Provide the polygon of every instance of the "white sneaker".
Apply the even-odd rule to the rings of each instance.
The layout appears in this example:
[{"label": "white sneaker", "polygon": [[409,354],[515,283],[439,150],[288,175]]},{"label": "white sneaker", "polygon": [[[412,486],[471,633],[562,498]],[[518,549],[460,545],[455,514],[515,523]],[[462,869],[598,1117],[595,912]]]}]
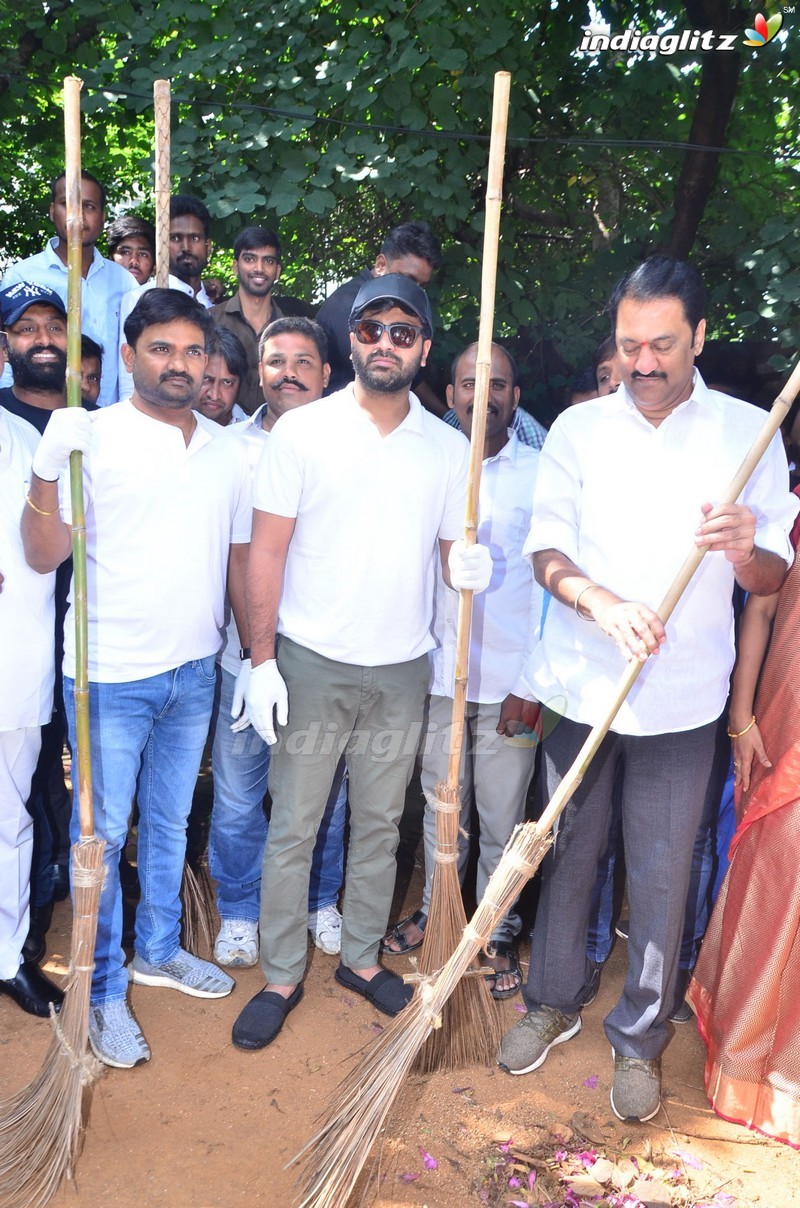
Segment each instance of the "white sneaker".
[{"label": "white sneaker", "polygon": [[223,918],[214,948],[214,958],[221,965],[231,967],[252,967],[258,962],[259,950],[258,923],[252,920],[233,919]]},{"label": "white sneaker", "polygon": [[342,916],[336,906],[331,904],[315,912],[308,912],[308,928],[315,946],[328,955],[339,955],[341,947]]}]

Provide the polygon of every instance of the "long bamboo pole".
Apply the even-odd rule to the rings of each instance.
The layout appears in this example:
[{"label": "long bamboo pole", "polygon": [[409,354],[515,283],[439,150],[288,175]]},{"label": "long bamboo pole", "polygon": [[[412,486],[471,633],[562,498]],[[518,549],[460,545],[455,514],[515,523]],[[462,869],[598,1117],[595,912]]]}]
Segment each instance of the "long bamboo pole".
[{"label": "long bamboo pole", "polygon": [[[468,546],[475,544],[477,537],[480,483],[483,460],[491,362],[503,179],[511,78],[510,72],[500,71],[495,74],[485,212],[480,314],[464,533],[464,541]],[[457,634],[455,684],[448,774],[448,786],[458,788],[466,702],[473,591],[461,591],[459,599]]]},{"label": "long bamboo pole", "polygon": [[[89,728],[87,583],[86,566],[86,535],[83,484],[82,454],[75,450],[70,457],[70,476],[73,536],[73,607],[76,630],[75,697],[80,834],[84,839],[94,834]],[[81,80],[68,76],[64,83],[65,143],[68,263],[67,406],[80,406],[81,352],[82,236],[83,230],[81,176],[80,113]]]},{"label": "long bamboo pole", "polygon": [[171,93],[169,80],[155,80],[154,86],[155,152],[155,204],[156,226],[156,282],[159,287],[167,288],[169,273],[169,212],[171,185],[170,164],[171,153],[170,130],[170,111]]}]

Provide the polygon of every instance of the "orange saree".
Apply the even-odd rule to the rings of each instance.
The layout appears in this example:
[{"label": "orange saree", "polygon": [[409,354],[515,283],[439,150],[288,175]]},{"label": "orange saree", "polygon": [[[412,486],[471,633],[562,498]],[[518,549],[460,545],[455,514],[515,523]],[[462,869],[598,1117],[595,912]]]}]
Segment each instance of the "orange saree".
[{"label": "orange saree", "polygon": [[706,1046],[705,1085],[710,1102],[717,1114],[800,1148],[800,787],[800,561],[797,557],[781,591],[770,645],[760,681],[755,710],[772,769],[755,764],[740,823],[731,845],[732,861],[717,901],[688,993]]}]

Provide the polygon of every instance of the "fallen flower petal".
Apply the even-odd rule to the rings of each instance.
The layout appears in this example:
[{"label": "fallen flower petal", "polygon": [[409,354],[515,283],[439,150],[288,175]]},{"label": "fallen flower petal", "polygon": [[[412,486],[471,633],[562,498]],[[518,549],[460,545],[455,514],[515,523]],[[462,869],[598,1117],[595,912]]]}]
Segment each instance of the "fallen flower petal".
[{"label": "fallen flower petal", "polygon": [[401,1181],[405,1183],[410,1183],[420,1178],[420,1173],[412,1173],[408,1172],[401,1175]]},{"label": "fallen flower petal", "polygon": [[514,1009],[517,1013],[526,1014],[527,1012],[525,1006],[521,1004],[515,1004]]},{"label": "fallen flower petal", "polygon": [[537,1177],[537,1173],[535,1170],[531,1170],[528,1176],[528,1185],[529,1189],[533,1189],[536,1183]]},{"label": "fallen flower petal", "polygon": [[420,1151],[425,1168],[429,1170],[434,1170],[438,1169],[438,1161],[434,1158],[428,1152],[421,1148]]},{"label": "fallen flower petal", "polygon": [[582,1082],[584,1086],[590,1089],[596,1089],[598,1084],[598,1075],[592,1075]]},{"label": "fallen flower petal", "polygon": [[681,1149],[676,1149],[671,1152],[678,1157],[688,1166],[699,1171],[703,1169],[703,1163],[691,1153]]},{"label": "fallen flower petal", "polygon": [[520,1179],[515,1176],[511,1176],[508,1180],[508,1187],[515,1189],[520,1188],[522,1185]]}]

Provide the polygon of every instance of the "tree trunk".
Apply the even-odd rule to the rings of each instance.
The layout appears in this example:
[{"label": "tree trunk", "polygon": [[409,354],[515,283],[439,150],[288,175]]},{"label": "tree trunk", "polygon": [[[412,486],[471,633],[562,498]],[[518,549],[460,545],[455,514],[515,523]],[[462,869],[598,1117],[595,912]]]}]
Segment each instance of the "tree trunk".
[{"label": "tree trunk", "polygon": [[[739,52],[709,51],[703,54],[700,85],[689,138],[690,144],[712,147],[723,147],[727,128],[733,109],[742,61]],[[676,186],[674,207],[675,213],[669,237],[663,250],[666,254],[685,259],[692,249],[706,204],[716,181],[719,165],[719,152],[687,149]],[[687,13],[694,29],[726,33],[743,29],[745,18],[744,11],[724,0],[700,0],[687,3]]]}]

